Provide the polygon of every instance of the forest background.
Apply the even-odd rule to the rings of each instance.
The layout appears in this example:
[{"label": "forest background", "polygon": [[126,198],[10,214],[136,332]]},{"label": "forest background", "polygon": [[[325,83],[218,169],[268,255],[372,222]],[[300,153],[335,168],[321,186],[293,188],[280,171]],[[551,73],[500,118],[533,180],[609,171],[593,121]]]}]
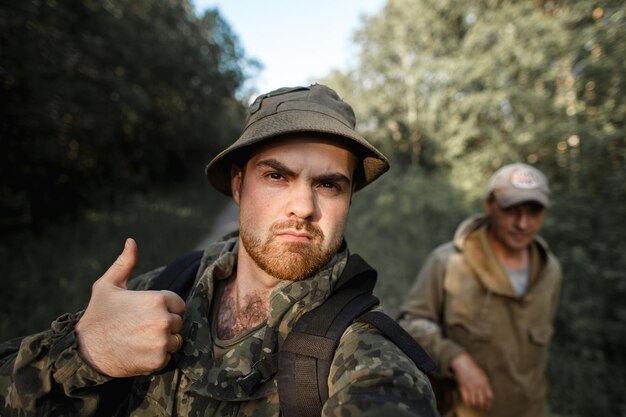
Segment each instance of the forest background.
[{"label": "forest background", "polygon": [[[487,179],[494,170],[508,162],[525,161],[543,170],[551,181],[554,202],[542,233],[563,264],[564,281],[548,366],[549,400],[552,416],[626,415],[626,258],[625,221],[626,205],[626,7],[622,1],[552,1],[388,0],[379,14],[364,18],[353,39],[359,61],[350,69],[329,74],[325,81],[355,107],[361,133],[386,152],[393,164],[390,172],[355,196],[347,235],[352,251],[360,253],[379,270],[378,293],[391,313],[398,307],[430,250],[450,239],[459,221],[481,209]],[[27,0],[0,4],[0,280],[0,336],[1,340],[45,329],[56,315],[85,306],[91,285],[117,256],[127,235],[136,237],[140,250],[139,272],[151,269],[193,248],[206,234],[227,199],[208,188],[202,174],[204,164],[238,135],[248,98],[242,86],[260,66],[240,47],[236,35],[214,9],[198,15],[187,0],[82,0]]]}]

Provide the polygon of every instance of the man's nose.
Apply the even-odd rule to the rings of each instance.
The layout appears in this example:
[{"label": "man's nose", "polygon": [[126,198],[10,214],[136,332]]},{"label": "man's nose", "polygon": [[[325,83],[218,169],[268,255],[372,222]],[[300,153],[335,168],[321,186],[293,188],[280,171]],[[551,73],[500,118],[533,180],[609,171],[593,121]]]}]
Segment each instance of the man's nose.
[{"label": "man's nose", "polygon": [[295,216],[304,219],[312,217],[315,213],[317,204],[315,191],[309,184],[297,184],[292,188],[287,206],[288,216]]},{"label": "man's nose", "polygon": [[520,211],[517,217],[517,227],[520,229],[525,230],[528,226],[529,218],[529,214],[524,210],[520,210]]}]

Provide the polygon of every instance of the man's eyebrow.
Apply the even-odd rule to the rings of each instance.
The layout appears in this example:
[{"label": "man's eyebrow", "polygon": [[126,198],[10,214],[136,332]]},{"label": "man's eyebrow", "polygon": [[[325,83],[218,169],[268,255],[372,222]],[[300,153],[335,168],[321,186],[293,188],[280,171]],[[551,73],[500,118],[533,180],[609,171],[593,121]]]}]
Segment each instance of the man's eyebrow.
[{"label": "man's eyebrow", "polygon": [[340,173],[331,173],[327,174],[323,174],[315,178],[319,182],[343,183],[347,184],[351,184],[351,180],[346,176]]},{"label": "man's eyebrow", "polygon": [[256,165],[258,167],[268,167],[273,169],[284,175],[294,177],[296,173],[280,162],[275,159],[267,159],[259,161]]},{"label": "man's eyebrow", "polygon": [[[296,176],[296,173],[282,163],[275,159],[270,158],[257,162],[256,167],[268,167],[275,170],[283,175],[290,177]],[[338,173],[334,173],[322,174],[315,177],[315,180],[319,182],[330,182],[351,184],[351,179],[341,173],[337,172]]]}]

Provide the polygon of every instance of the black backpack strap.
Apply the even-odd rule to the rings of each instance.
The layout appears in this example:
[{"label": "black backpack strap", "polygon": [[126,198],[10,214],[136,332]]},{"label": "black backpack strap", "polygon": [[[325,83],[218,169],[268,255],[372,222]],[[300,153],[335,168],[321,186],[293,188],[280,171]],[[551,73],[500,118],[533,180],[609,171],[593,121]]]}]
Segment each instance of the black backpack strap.
[{"label": "black backpack strap", "polygon": [[278,371],[276,378],[278,385],[281,410],[284,416],[296,416],[311,417],[320,415],[323,405],[328,398],[328,380],[330,368],[339,340],[347,327],[360,315],[379,304],[379,300],[371,293],[376,279],[376,272],[357,255],[351,255],[334,291],[322,305],[306,313],[299,319],[281,347],[278,359]]},{"label": "black backpack strap", "polygon": [[369,311],[359,317],[354,321],[367,323],[373,326],[398,346],[418,367],[423,373],[430,373],[436,369],[436,364],[416,340],[407,332],[394,320],[385,313],[378,311]]},{"label": "black backpack strap", "polygon": [[[342,288],[350,285],[359,287],[371,292],[373,291],[377,277],[377,273],[359,254],[350,255],[342,273],[337,282],[333,291],[337,291]],[[358,280],[354,279],[358,276]]]},{"label": "black backpack strap", "polygon": [[167,265],[163,271],[152,281],[150,288],[152,290],[169,290],[174,292],[183,298],[188,294],[195,280],[196,275],[202,259],[203,251],[197,250],[177,258]]}]

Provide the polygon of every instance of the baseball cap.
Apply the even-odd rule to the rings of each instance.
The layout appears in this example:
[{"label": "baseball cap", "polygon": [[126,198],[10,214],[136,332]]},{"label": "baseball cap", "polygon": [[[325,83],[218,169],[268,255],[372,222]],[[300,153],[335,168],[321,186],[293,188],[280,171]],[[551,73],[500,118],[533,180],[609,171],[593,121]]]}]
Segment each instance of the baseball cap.
[{"label": "baseball cap", "polygon": [[544,174],[532,166],[521,163],[516,163],[505,165],[495,172],[489,181],[488,190],[488,195],[492,192],[499,205],[505,208],[524,202],[536,202],[545,207],[550,207],[550,192],[547,180]]},{"label": "baseball cap", "polygon": [[232,162],[238,162],[242,155],[259,143],[281,135],[302,132],[316,132],[332,134],[339,140],[343,140],[355,153],[361,165],[361,178],[355,178],[356,191],[369,184],[389,169],[389,163],[386,157],[355,130],[356,118],[352,107],[340,98],[336,92],[325,85],[314,84],[307,87],[286,87],[275,90],[257,97],[247,110],[247,118],[242,133],[236,141],[210,161],[206,168],[206,174],[211,184],[223,194],[231,195],[230,182],[230,170]]}]

